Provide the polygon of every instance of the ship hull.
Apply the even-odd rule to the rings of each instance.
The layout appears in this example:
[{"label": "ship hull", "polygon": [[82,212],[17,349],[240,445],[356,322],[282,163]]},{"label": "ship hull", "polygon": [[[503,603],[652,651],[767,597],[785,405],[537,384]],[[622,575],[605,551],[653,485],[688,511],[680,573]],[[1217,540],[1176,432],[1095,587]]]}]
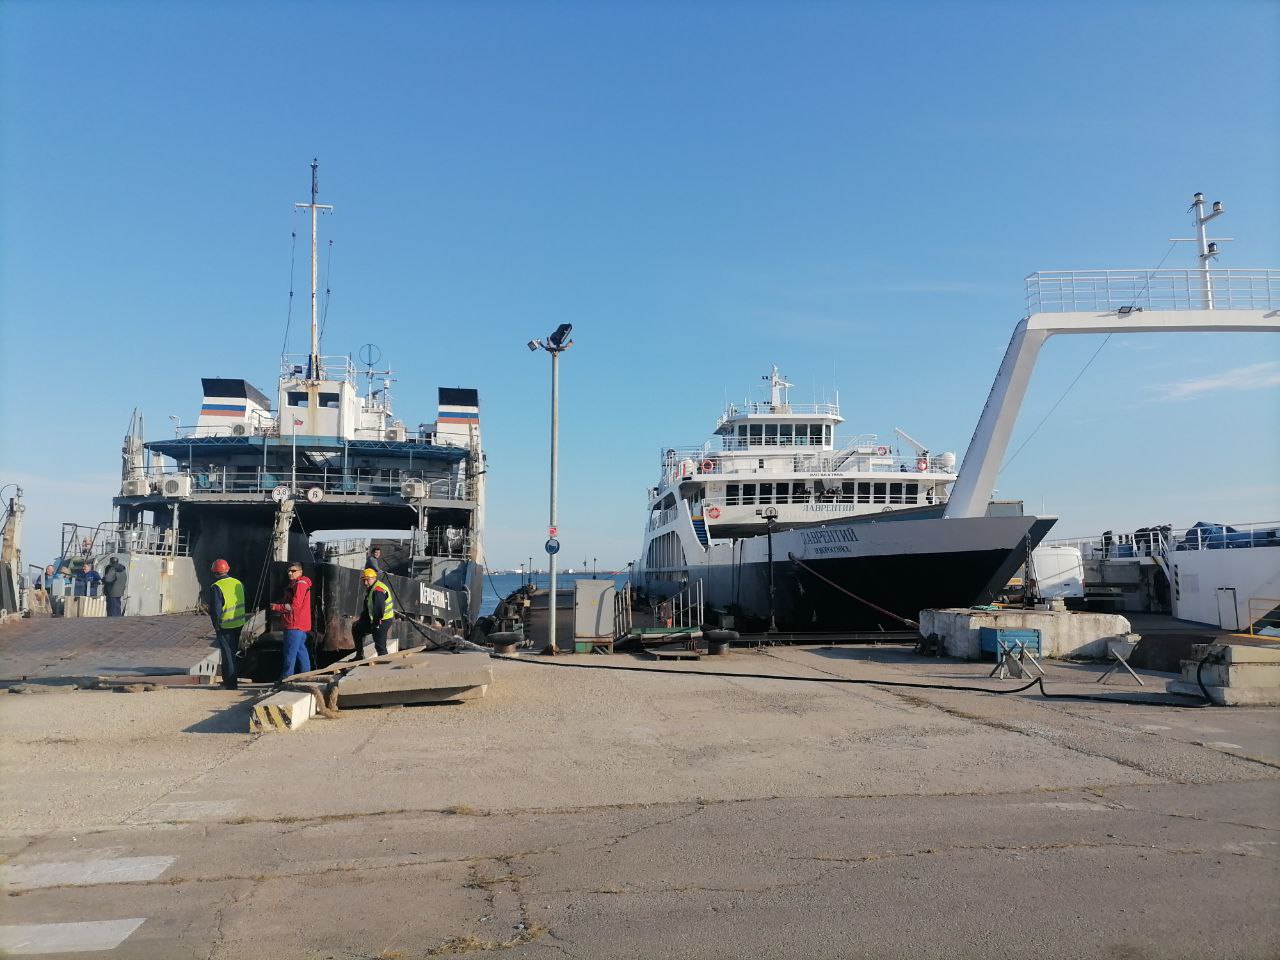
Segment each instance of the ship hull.
[{"label": "ship hull", "polygon": [[[993,600],[1056,521],[1052,518],[1016,517],[949,519],[856,520],[776,531],[772,536],[773,618],[779,630],[792,631],[866,631],[907,629],[923,609],[975,605]],[[689,580],[701,578],[708,621],[717,613],[734,614],[741,629],[765,627],[770,618],[769,536],[755,536],[724,544],[713,543],[705,552],[706,562],[689,564]],[[668,584],[653,584],[656,593]]]}]

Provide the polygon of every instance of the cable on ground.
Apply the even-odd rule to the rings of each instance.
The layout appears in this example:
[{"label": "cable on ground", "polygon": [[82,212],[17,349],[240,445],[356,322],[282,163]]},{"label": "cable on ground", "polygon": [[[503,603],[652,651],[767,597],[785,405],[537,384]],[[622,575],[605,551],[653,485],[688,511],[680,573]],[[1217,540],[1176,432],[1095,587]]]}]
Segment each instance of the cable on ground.
[{"label": "cable on ground", "polygon": [[1181,706],[1198,708],[1212,705],[1206,691],[1204,703],[1174,703],[1127,697],[1112,697],[1087,694],[1051,693],[1046,689],[1042,677],[1037,677],[1021,687],[1005,689],[983,687],[961,684],[928,684],[915,682],[823,676],[816,677],[755,673],[741,673],[726,671],[684,670],[660,667],[630,666],[616,666],[607,664],[579,663],[509,656],[490,653],[491,659],[527,664],[554,667],[666,674],[690,677],[719,677],[733,679],[755,679],[800,682],[919,689],[952,692],[970,692],[1001,695],[1018,694],[1036,687],[1041,696],[1049,699],[1086,701],[1114,704],[1129,704],[1147,706]]}]

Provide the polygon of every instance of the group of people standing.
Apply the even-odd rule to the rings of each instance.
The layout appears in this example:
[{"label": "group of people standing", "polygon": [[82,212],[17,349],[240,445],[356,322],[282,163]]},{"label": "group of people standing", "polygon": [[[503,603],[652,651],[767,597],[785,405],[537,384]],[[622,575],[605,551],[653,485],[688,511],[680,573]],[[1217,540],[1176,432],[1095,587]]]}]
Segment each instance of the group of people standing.
[{"label": "group of people standing", "polygon": [[[207,604],[221,658],[222,687],[235,690],[238,686],[237,656],[242,631],[248,616],[243,583],[230,575],[230,567],[226,560],[218,559],[211,565],[214,578],[207,592]],[[282,634],[282,658],[279,680],[312,670],[307,641],[312,627],[312,582],[305,574],[301,565],[295,562],[287,567],[288,579],[280,602],[270,603],[270,611],[279,615]],[[390,626],[395,616],[391,590],[383,580],[380,571],[367,565],[361,576],[364,592],[361,611],[351,629],[356,646],[356,659],[365,659],[365,638],[372,638],[377,655],[385,655]],[[381,566],[380,551],[375,549],[366,560],[373,559]]]},{"label": "group of people standing", "polygon": [[72,574],[71,565],[61,563],[47,565],[34,586],[44,591],[49,601],[51,616],[61,616],[65,614],[65,602],[67,597],[105,597],[107,616],[116,617],[124,615],[124,602],[127,595],[128,571],[116,556],[111,556],[100,574],[91,559],[82,559],[79,564],[80,569]]}]

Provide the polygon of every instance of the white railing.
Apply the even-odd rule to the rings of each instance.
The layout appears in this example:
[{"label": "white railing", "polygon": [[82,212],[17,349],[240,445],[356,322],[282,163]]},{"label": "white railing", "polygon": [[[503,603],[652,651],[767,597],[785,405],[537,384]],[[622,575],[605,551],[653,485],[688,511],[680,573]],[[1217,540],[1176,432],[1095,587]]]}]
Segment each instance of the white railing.
[{"label": "white railing", "polygon": [[1044,312],[1144,310],[1248,309],[1274,309],[1280,306],[1280,270],[1260,269],[1226,269],[1203,271],[1199,269],[1048,271],[1034,273],[1025,278],[1027,315]]},{"label": "white railing", "polygon": [[[320,370],[326,379],[334,380],[341,379],[354,383],[356,379],[357,369],[350,355],[325,355],[320,357]],[[280,371],[282,379],[305,378],[310,360],[309,354],[291,354],[282,356]]]},{"label": "white railing", "polygon": [[775,404],[767,402],[748,402],[740,404],[729,404],[716,422],[717,428],[728,420],[738,416],[771,414],[781,416],[840,416],[839,404],[832,403],[793,404],[791,403]]},{"label": "white railing", "polygon": [[147,478],[163,496],[165,480],[186,475],[191,477],[191,496],[211,494],[256,494],[269,493],[280,486],[295,487],[298,493],[317,487],[327,495],[378,496],[404,497],[404,483],[415,480],[423,485],[426,499],[445,500],[471,500],[470,483],[450,477],[431,476],[421,471],[389,469],[368,469],[344,470],[340,468],[294,472],[288,467],[255,467],[222,465],[206,470],[169,469],[149,472]]},{"label": "white railing", "polygon": [[1132,532],[1108,533],[1090,537],[1047,540],[1042,545],[1074,547],[1087,559],[1137,559],[1162,556],[1169,552],[1280,546],[1280,521],[1241,524],[1205,525],[1177,530],[1169,526],[1142,528]]},{"label": "white railing", "polygon": [[74,559],[96,562],[112,555],[133,553],[160,556],[189,556],[188,533],[184,530],[144,523],[128,524],[113,522],[104,522],[92,527],[69,523],[63,523],[61,543],[64,562]]}]

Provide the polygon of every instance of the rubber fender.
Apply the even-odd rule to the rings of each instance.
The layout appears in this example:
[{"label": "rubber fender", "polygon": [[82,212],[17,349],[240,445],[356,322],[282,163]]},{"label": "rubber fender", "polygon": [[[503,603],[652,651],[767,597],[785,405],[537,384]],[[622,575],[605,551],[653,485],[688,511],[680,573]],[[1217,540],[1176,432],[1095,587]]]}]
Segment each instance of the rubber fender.
[{"label": "rubber fender", "polygon": [[511,631],[502,631],[488,634],[486,642],[496,647],[520,643],[525,639],[522,633]]},{"label": "rubber fender", "polygon": [[740,639],[738,631],[719,629],[703,630],[703,639],[709,643],[715,643],[734,642]]}]

